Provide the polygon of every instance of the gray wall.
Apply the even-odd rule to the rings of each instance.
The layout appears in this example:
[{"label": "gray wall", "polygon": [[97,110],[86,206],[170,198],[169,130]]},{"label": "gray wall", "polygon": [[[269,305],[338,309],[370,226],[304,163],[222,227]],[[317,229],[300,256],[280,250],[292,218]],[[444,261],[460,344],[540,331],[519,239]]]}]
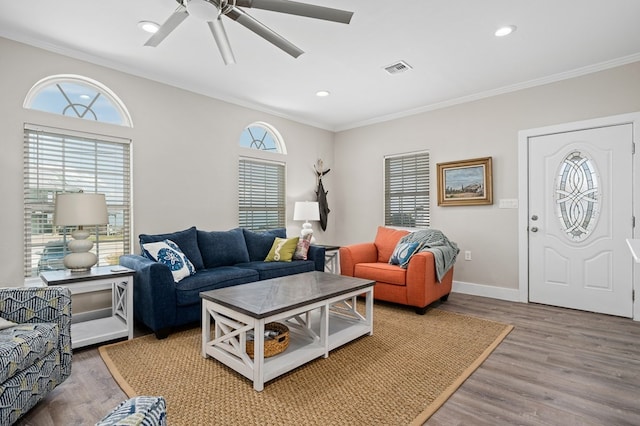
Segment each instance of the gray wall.
[{"label": "gray wall", "polygon": [[[518,131],[561,123],[631,112],[640,111],[640,61],[625,66],[532,88],[338,133],[335,139],[336,178],[340,185],[334,209],[339,238],[336,243],[341,244],[373,240],[377,226],[383,223],[383,159],[385,155],[424,150],[431,152],[432,227],[441,230],[460,246],[461,251],[469,250],[473,253],[471,262],[458,258],[454,275],[458,288],[488,295],[500,295],[517,299],[517,291],[502,291],[518,288],[518,209],[499,209],[498,200],[518,198]],[[489,206],[439,207],[437,203],[436,163],[493,156],[493,183],[494,204]],[[478,284],[475,289],[460,284]]]},{"label": "gray wall", "polygon": [[[640,62],[588,75],[351,130],[334,133],[254,110],[238,106],[0,38],[0,53],[3,65],[0,69],[0,130],[2,149],[0,160],[0,190],[4,197],[0,215],[0,255],[4,260],[0,278],[0,285],[20,285],[22,281],[22,131],[24,122],[67,128],[71,119],[22,109],[22,103],[31,86],[42,78],[54,74],[80,74],[100,81],[119,95],[133,116],[134,128],[128,129],[83,122],[77,125],[85,131],[116,134],[133,140],[134,234],[172,231],[194,225],[203,229],[224,230],[237,225],[236,165],[239,152],[237,141],[241,130],[252,121],[266,121],[277,127],[287,144],[288,226],[290,236],[297,234],[301,224],[291,221],[293,201],[314,198],[315,180],[313,165],[318,157],[332,170],[325,178],[331,211],[327,232],[323,233],[315,223],[316,236],[321,243],[345,244],[373,240],[376,228],[383,220],[383,156],[421,150],[430,150],[432,169],[432,227],[442,230],[464,250],[472,251],[473,261],[458,260],[454,277],[459,289],[466,290],[473,286],[486,290],[485,294],[506,297],[517,293],[518,277],[517,209],[498,209],[498,200],[518,197],[517,143],[519,130],[640,110]],[[436,200],[436,163],[486,156],[493,156],[494,205],[469,207],[438,207]],[[176,178],[159,185],[159,176],[164,173]]]},{"label": "gray wall", "polygon": [[[134,238],[140,233],[170,232],[194,225],[205,230],[225,230],[237,226],[237,156],[250,150],[238,148],[239,137],[245,126],[256,121],[266,121],[278,129],[287,147],[288,233],[297,236],[302,224],[292,221],[294,201],[315,199],[316,178],[313,166],[318,158],[322,158],[326,167],[333,167],[333,133],[279,117],[224,102],[99,66],[0,38],[0,55],[2,62],[0,69],[0,141],[2,152],[0,159],[0,193],[4,194],[0,215],[0,255],[4,265],[0,272],[0,286],[23,285],[23,187],[22,162],[23,130],[25,122],[125,137],[132,139],[134,230]],[[97,80],[117,94],[127,107],[133,119],[134,128],[102,125],[83,120],[22,109],[23,102],[30,88],[42,78],[57,74],[78,74]],[[333,240],[334,223],[330,214],[328,230],[324,233],[314,224],[318,240]],[[334,188],[332,173],[326,176],[326,187]]]}]

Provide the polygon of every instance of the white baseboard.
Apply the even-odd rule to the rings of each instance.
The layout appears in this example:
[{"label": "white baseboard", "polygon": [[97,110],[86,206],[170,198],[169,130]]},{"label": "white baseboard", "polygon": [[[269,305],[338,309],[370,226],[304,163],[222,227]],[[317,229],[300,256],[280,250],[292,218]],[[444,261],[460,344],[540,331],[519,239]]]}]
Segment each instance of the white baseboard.
[{"label": "white baseboard", "polygon": [[509,301],[520,302],[520,293],[518,289],[512,289],[472,283],[456,281],[454,279],[452,287],[452,292],[460,293],[503,300]]}]

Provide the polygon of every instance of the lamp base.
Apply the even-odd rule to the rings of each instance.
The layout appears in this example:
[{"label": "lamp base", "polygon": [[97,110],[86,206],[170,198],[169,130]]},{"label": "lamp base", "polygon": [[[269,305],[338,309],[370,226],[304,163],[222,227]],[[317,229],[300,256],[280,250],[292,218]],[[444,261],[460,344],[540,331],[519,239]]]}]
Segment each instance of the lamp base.
[{"label": "lamp base", "polygon": [[313,244],[317,241],[313,235],[313,231],[312,226],[309,222],[305,222],[302,226],[300,238],[304,239],[305,238],[309,238],[308,236],[310,235],[310,241],[311,244]]},{"label": "lamp base", "polygon": [[90,252],[93,246],[93,242],[87,239],[91,233],[83,229],[78,229],[71,234],[74,239],[68,243],[68,247],[71,252],[64,257],[63,262],[64,266],[73,272],[83,272],[88,271],[97,263],[98,259],[96,255]]}]

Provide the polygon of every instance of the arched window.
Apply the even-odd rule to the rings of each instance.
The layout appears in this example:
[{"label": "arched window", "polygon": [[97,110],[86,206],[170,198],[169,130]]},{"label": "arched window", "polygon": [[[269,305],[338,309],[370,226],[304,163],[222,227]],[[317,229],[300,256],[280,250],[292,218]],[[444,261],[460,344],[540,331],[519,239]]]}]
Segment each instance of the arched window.
[{"label": "arched window", "polygon": [[239,143],[241,147],[242,147],[277,153],[286,154],[286,147],[279,133],[275,127],[263,122],[255,122],[245,128],[241,135]]},{"label": "arched window", "polygon": [[98,256],[98,266],[117,264],[120,255],[130,253],[131,239],[131,185],[130,170],[131,140],[117,135],[123,133],[122,129],[113,126],[114,132],[110,134],[102,129],[100,135],[90,132],[93,126],[85,120],[131,127],[131,119],[125,107],[114,93],[100,83],[81,76],[59,75],[45,78],[34,85],[24,100],[24,108],[45,111],[73,118],[61,118],[65,128],[53,128],[35,123],[24,123],[23,158],[24,200],[24,277],[36,276],[42,271],[64,269],[62,258],[67,254],[69,237],[75,227],[54,226],[53,216],[56,193],[77,191],[106,194],[109,224],[90,227],[94,247],[91,251]]},{"label": "arched window", "polygon": [[[285,164],[282,154],[286,154],[286,147],[278,131],[272,126],[263,122],[256,122],[246,127],[241,134],[239,143],[241,147],[259,151],[240,157],[238,181],[239,209],[238,222],[240,227],[255,230],[262,230],[286,227],[286,187]],[[269,153],[281,154],[275,156]]]},{"label": "arched window", "polygon": [[25,99],[23,106],[28,109],[39,110],[61,115],[125,126],[132,127],[132,121],[124,105],[116,95],[105,86],[98,82],[81,76],[73,75],[57,75],[44,78],[34,85]]}]

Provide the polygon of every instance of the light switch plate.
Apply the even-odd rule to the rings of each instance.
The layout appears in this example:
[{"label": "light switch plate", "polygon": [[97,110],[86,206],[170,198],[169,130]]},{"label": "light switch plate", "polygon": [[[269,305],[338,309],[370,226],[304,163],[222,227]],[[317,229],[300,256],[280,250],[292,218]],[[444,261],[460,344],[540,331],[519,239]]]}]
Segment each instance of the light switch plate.
[{"label": "light switch plate", "polygon": [[518,199],[500,199],[499,202],[499,208],[506,209],[517,209],[518,207]]}]

